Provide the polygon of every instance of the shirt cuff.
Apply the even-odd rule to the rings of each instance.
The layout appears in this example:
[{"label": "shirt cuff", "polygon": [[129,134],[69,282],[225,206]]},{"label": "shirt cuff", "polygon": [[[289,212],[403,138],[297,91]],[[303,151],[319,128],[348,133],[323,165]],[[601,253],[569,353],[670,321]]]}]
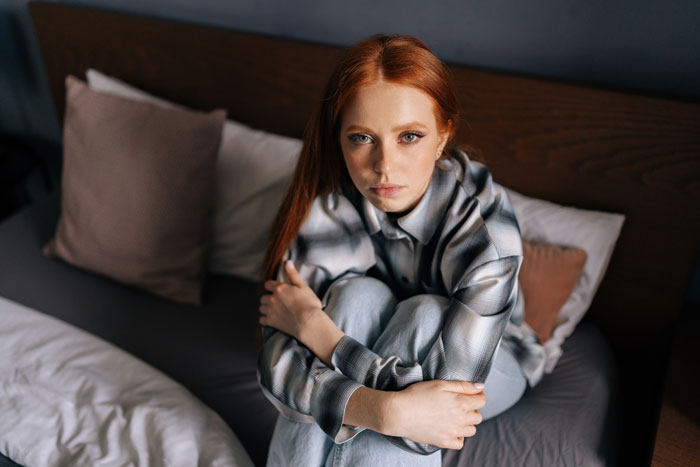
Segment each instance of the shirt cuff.
[{"label": "shirt cuff", "polygon": [[327,371],[317,377],[311,397],[311,410],[314,418],[321,429],[337,444],[344,443],[366,429],[363,427],[353,427],[349,425],[343,424],[345,410],[350,397],[357,389],[364,386],[335,371]]},{"label": "shirt cuff", "polygon": [[366,383],[365,379],[373,363],[379,356],[360,343],[346,334],[338,343],[331,357],[331,362],[337,370],[354,381]]},{"label": "shirt cuff", "polygon": [[545,346],[538,339],[534,331],[524,320],[521,325],[517,326],[511,322],[507,323],[506,329],[503,340],[503,344],[508,346],[511,351],[518,361],[522,370],[528,381],[530,387],[537,385],[542,378],[545,370],[546,356]]}]

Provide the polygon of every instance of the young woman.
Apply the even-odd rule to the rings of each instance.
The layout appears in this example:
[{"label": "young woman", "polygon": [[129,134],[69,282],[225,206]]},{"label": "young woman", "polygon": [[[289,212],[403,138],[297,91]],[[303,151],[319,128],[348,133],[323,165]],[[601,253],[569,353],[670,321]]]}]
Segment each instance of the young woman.
[{"label": "young woman", "polygon": [[280,411],[270,448],[268,465],[441,465],[440,448],[459,449],[483,419],[492,417],[512,406],[541,375],[543,352],[531,329],[523,321],[523,300],[516,280],[522,260],[522,245],[518,225],[504,188],[493,181],[485,165],[470,159],[462,149],[447,149],[456,129],[458,105],[450,73],[421,41],[407,36],[376,36],[349,48],[331,76],[319,109],[310,121],[294,178],[273,227],[264,267],[266,294],[261,297],[260,322],[264,327],[264,342],[258,365],[258,377],[265,394]]}]

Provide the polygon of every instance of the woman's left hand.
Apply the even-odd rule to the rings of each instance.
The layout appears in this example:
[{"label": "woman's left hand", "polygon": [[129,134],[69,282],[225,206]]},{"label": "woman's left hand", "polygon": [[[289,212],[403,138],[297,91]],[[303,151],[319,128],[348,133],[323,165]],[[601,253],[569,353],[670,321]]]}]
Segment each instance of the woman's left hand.
[{"label": "woman's left hand", "polygon": [[311,288],[305,283],[292,263],[289,261],[285,263],[285,271],[292,284],[287,284],[276,281],[266,281],[264,285],[265,290],[273,293],[261,296],[259,324],[275,328],[293,337],[306,346],[320,359],[333,370],[331,361],[334,350],[338,343],[345,335],[336,325],[322,308],[322,303]]},{"label": "woman's left hand", "polygon": [[296,338],[301,341],[304,328],[316,317],[321,315],[317,313],[325,314],[322,309],[322,303],[311,288],[303,280],[291,261],[286,261],[285,266],[285,271],[292,284],[269,280],[264,283],[264,289],[272,293],[261,296],[259,311],[261,315],[259,321],[263,325],[273,327]]}]

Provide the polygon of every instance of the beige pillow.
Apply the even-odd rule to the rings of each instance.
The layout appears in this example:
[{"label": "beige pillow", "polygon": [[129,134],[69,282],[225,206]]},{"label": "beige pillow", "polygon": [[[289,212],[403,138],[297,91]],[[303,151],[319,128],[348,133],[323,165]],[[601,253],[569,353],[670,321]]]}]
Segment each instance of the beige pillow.
[{"label": "beige pillow", "polygon": [[550,338],[557,323],[558,314],[570,296],[584,267],[587,256],[585,250],[573,247],[565,247],[523,240],[523,260],[518,278],[523,291],[525,320],[535,332],[542,343],[546,342]]},{"label": "beige pillow", "polygon": [[[212,242],[204,267],[209,273],[226,274],[246,278],[252,281],[259,281],[264,254],[270,229],[291,180],[302,145],[301,140],[271,133],[249,127],[237,121],[226,120],[222,134],[222,142],[217,159]],[[122,97],[161,104],[167,107],[183,107],[179,104],[156,97],[124,82],[90,68],[86,72],[87,83],[93,90],[111,93]]]},{"label": "beige pillow", "polygon": [[177,302],[200,305],[204,273],[204,259],[210,244],[216,156],[220,145],[226,110],[216,110],[207,113],[178,109],[169,109],[150,103],[139,102],[91,90],[85,82],[68,75],[63,141],[64,151],[61,200],[62,211],[54,237],[42,248],[45,255],[58,257],[78,267],[107,276]]}]

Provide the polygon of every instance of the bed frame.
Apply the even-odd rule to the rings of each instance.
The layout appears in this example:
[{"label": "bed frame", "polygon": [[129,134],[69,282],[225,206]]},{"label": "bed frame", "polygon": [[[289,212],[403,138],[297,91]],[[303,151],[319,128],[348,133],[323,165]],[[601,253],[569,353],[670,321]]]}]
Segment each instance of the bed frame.
[{"label": "bed frame", "polygon": [[[700,104],[452,65],[463,117],[456,140],[478,147],[495,180],[524,194],[583,208],[625,213],[626,220],[608,270],[586,319],[594,320],[614,347],[621,376],[624,405],[620,462],[648,462],[655,429],[669,340],[700,249]],[[300,137],[340,50],[334,47],[242,33],[214,27],[39,1],[29,3],[48,81],[60,121],[64,115],[66,74],[82,77],[90,66],[155,94],[201,110],[226,107],[229,118],[276,133]]]}]

